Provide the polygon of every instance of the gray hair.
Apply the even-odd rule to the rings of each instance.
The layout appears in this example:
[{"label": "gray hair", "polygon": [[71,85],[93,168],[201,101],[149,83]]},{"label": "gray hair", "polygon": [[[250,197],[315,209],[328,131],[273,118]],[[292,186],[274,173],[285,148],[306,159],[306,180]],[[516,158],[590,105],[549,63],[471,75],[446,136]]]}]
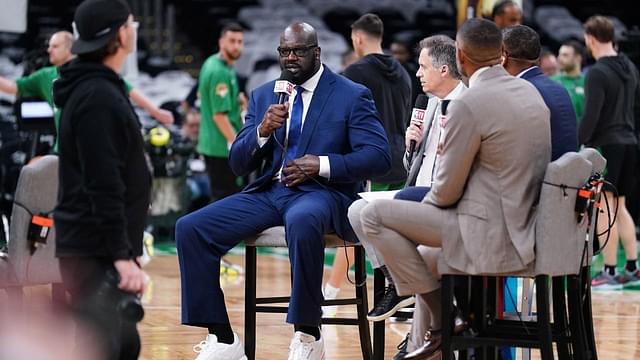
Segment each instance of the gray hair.
[{"label": "gray hair", "polygon": [[457,80],[461,79],[461,76],[458,70],[456,60],[456,56],[455,41],[446,35],[434,35],[421,40],[419,44],[420,50],[425,49],[433,66],[435,67],[439,67],[446,64],[452,77]]}]

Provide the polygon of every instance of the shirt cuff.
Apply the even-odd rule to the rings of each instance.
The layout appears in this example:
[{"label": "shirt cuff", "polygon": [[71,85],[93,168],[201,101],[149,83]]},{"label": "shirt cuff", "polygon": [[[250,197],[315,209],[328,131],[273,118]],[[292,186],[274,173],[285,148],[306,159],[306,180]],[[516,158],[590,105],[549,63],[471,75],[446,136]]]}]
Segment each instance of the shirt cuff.
[{"label": "shirt cuff", "polygon": [[259,148],[262,148],[267,142],[269,138],[268,136],[266,137],[261,137],[259,133],[259,129],[256,129],[257,139],[257,143]]},{"label": "shirt cuff", "polygon": [[321,176],[327,179],[328,181],[330,178],[330,164],[329,157],[327,156],[319,156],[319,162],[320,160],[319,169],[319,176]]}]

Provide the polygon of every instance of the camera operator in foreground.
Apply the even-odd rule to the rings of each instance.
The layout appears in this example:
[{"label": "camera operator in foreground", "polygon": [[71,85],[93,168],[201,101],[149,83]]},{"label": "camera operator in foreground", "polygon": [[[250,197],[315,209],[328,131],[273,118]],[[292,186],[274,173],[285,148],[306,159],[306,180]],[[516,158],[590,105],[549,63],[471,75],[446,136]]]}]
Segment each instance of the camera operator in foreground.
[{"label": "camera operator in foreground", "polygon": [[140,340],[135,324],[144,314],[137,295],[143,292],[146,277],[135,260],[142,252],[142,240],[149,200],[151,178],[144,154],[144,146],[139,122],[128,100],[124,83],[118,74],[127,56],[134,49],[135,35],[131,10],[123,0],[87,0],[78,7],[73,18],[79,36],[70,50],[79,57],[60,68],[60,79],[54,83],[54,102],[62,109],[59,134],[60,178],[59,201],[54,214],[57,252],[65,287],[71,294],[73,307],[80,320],[94,329],[96,338],[106,359],[137,359],[140,349]]}]

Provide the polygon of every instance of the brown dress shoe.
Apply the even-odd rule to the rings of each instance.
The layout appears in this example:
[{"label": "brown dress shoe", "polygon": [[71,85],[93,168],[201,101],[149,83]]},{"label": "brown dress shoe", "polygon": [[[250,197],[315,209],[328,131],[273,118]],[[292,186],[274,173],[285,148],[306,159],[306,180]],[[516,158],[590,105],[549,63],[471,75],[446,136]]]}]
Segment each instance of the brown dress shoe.
[{"label": "brown dress shoe", "polygon": [[435,331],[428,331],[425,336],[425,340],[424,345],[414,351],[409,353],[405,355],[404,360],[430,360],[439,359],[441,354],[440,350],[442,341],[442,335],[440,330]]}]

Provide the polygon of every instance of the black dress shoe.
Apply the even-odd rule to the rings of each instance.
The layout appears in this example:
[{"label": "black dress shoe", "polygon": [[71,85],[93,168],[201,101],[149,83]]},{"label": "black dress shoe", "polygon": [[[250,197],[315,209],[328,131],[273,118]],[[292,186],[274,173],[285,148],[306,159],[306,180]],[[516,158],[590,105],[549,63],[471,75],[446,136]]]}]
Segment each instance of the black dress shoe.
[{"label": "black dress shoe", "polygon": [[463,316],[461,311],[457,309],[454,310],[455,313],[454,318],[454,322],[453,333],[457,335],[458,334],[460,334],[469,328],[469,324]]},{"label": "black dress shoe", "polygon": [[403,360],[424,360],[436,358],[440,355],[440,351],[442,342],[442,335],[440,330],[435,331],[428,331],[425,336],[425,341],[423,345],[419,348],[412,352],[411,352],[404,356]]},{"label": "black dress shoe", "polygon": [[411,296],[398,296],[395,287],[391,284],[386,287],[383,295],[373,309],[368,313],[367,318],[370,321],[379,321],[384,320],[390,317],[399,309],[415,303],[415,297]]},{"label": "black dress shoe", "polygon": [[392,359],[393,360],[403,360],[405,356],[408,352],[407,353],[407,348],[410,335],[410,333],[407,333],[406,337],[404,339],[401,343],[398,344],[397,349],[400,350],[396,353]]}]

